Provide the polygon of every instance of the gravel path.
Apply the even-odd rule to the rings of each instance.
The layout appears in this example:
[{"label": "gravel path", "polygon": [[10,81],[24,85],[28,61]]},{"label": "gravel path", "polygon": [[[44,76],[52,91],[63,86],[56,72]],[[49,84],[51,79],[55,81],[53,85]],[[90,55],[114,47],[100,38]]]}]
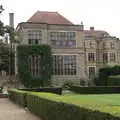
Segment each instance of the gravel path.
[{"label": "gravel path", "polygon": [[33,115],[29,112],[24,110],[24,108],[19,108],[21,107],[17,106],[10,101],[6,98],[2,99],[4,98],[0,98],[0,120],[40,120],[40,119]]}]

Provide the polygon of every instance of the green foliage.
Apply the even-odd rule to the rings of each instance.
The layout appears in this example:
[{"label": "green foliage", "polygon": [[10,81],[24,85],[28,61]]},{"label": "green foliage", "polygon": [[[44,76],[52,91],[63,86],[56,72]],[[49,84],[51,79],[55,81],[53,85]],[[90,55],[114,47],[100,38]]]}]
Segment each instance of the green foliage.
[{"label": "green foliage", "polygon": [[2,91],[3,87],[0,87],[0,93],[2,93]]},{"label": "green foliage", "polygon": [[3,70],[5,70],[8,74],[9,70],[9,55],[11,54],[12,58],[11,59],[11,74],[14,73],[14,53],[12,52],[10,53],[9,50],[9,45],[8,44],[0,43],[0,71]]},{"label": "green foliage", "polygon": [[14,29],[14,28],[11,27],[7,25],[5,27],[5,33],[9,33],[10,41],[12,43],[16,42],[14,43],[18,42],[19,44],[19,42],[16,38],[16,33]]},{"label": "green foliage", "polygon": [[83,79],[80,80],[80,85],[83,86],[85,86],[85,80]]},{"label": "green foliage", "polygon": [[67,81],[66,80],[62,86],[63,89],[69,89],[73,84],[73,82]]},{"label": "green foliage", "polygon": [[[120,117],[116,117],[107,113],[105,113],[98,111],[81,107],[82,106],[77,106],[73,104],[74,102],[72,98],[72,104],[68,104],[69,102],[67,100],[71,99],[70,98],[69,96],[67,97],[66,98],[66,102],[62,102],[61,96],[56,95],[47,93],[40,94],[36,93],[29,93],[29,91],[26,95],[24,92],[15,91],[14,91],[15,93],[12,92],[11,94],[17,94],[17,92],[18,92],[19,96],[21,94],[23,94],[27,97],[24,97],[26,102],[23,103],[26,103],[29,110],[33,113],[40,117],[41,119],[46,120],[119,120],[120,118]],[[81,99],[79,99],[80,102],[83,97],[89,99],[89,96],[81,96]],[[14,100],[19,104],[19,102],[16,101],[19,99],[10,99],[14,101]],[[86,103],[86,101],[82,101],[84,100],[81,101]],[[21,100],[22,102],[23,98],[23,96]],[[65,99],[64,95],[62,98],[64,98]],[[75,96],[75,100],[77,100],[76,98]],[[97,96],[96,96],[97,98],[99,97]],[[16,97],[18,97],[17,95]],[[69,99],[67,99],[68,97]],[[108,100],[107,98],[106,100]],[[99,102],[99,99],[98,100]],[[21,101],[20,103],[21,104]]]},{"label": "green foliage", "polygon": [[4,25],[0,20],[0,36],[3,36],[4,34]]},{"label": "green foliage", "polygon": [[62,88],[57,88],[47,87],[43,87],[41,88],[33,88],[21,89],[17,89],[19,90],[33,92],[46,92],[53,93],[61,95],[62,93]]},{"label": "green foliage", "polygon": [[[17,47],[18,61],[18,70],[19,76],[21,79],[23,84],[27,87],[34,87],[47,86],[51,83],[50,82],[52,71],[52,55],[50,46],[46,45],[20,45]],[[31,55],[40,55],[41,57],[40,62],[41,76],[31,76],[31,73],[29,72],[28,59],[28,57]]]},{"label": "green foliage", "polygon": [[111,86],[113,87],[108,86],[110,87],[103,86],[89,87],[82,87],[76,86],[72,86],[71,89],[72,91],[77,93],[84,94],[102,94],[115,93],[120,93],[120,88],[119,87],[115,87]]},{"label": "green foliage", "polygon": [[27,103],[26,102],[26,94],[28,93],[14,90],[8,90],[9,98],[10,100],[14,102],[14,103],[19,105],[25,107]]},{"label": "green foliage", "polygon": [[110,87],[113,83],[113,87],[115,85],[120,85],[118,84],[117,84],[116,80],[114,84],[114,82],[113,79],[111,84],[111,80],[109,78],[110,75],[119,75],[120,73],[120,66],[113,66],[115,67],[110,67],[102,68],[99,70],[98,77],[94,78],[95,85],[100,86],[109,86],[110,84]]},{"label": "green foliage", "polygon": [[120,75],[115,75],[113,76],[109,76],[108,81],[108,85],[111,86],[120,86]]}]

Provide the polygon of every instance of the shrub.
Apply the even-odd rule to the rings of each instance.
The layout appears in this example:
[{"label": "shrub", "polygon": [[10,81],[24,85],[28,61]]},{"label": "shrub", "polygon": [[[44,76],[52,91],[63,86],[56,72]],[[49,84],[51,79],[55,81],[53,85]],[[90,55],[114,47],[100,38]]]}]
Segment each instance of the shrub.
[{"label": "shrub", "polygon": [[81,79],[80,81],[80,85],[83,86],[85,86],[86,82],[84,79]]},{"label": "shrub", "polygon": [[0,87],[0,93],[2,93],[3,87]]},{"label": "shrub", "polygon": [[113,76],[109,76],[108,81],[108,85],[111,86],[120,86],[120,75],[115,75]]},{"label": "shrub", "polygon": [[71,89],[72,91],[77,93],[84,94],[102,94],[115,93],[120,93],[120,87],[110,86],[107,87],[103,86],[89,87],[82,87],[76,86],[72,86]]},{"label": "shrub", "polygon": [[73,82],[67,81],[66,80],[62,86],[63,89],[69,89],[73,84]]},{"label": "shrub", "polygon": [[[98,78],[94,79],[95,84],[98,86],[110,86],[111,84],[111,80],[109,80],[109,76],[114,75],[119,75],[120,73],[120,66],[112,66],[114,67],[110,67],[102,68],[100,69],[98,74]],[[117,83],[117,82],[116,81],[115,85],[120,85],[118,84]],[[114,83],[113,84],[114,86]]]}]

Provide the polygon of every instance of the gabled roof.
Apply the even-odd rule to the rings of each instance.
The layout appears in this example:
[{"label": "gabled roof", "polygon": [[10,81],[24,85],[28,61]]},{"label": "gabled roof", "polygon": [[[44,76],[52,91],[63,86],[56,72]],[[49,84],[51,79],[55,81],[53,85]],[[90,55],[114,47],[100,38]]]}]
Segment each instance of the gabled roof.
[{"label": "gabled roof", "polygon": [[110,36],[106,31],[98,30],[84,30],[84,32],[85,36],[89,36],[100,37]]},{"label": "gabled roof", "polygon": [[64,17],[58,13],[56,12],[50,12],[42,11],[38,11],[26,22],[39,23],[54,24],[58,24],[69,25],[73,25],[73,23],[68,20]]}]

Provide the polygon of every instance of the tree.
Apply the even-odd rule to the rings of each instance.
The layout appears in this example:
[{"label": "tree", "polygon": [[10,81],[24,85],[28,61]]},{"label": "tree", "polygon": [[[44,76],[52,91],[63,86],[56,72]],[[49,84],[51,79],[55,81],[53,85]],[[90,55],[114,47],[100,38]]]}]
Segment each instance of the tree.
[{"label": "tree", "polygon": [[0,41],[0,72],[1,70],[5,70],[5,71],[10,73],[11,75],[14,71],[14,52],[13,54],[14,51],[12,49],[12,44],[15,40],[15,34],[16,36],[15,32],[14,28],[13,28],[9,26],[4,26],[4,25],[0,20],[0,37],[1,35],[4,39],[4,36],[7,32],[9,35],[9,44],[8,42],[6,43],[2,41],[1,43]]},{"label": "tree", "polygon": [[0,20],[0,36],[3,36],[5,32],[4,29],[4,25]]},{"label": "tree", "polygon": [[9,58],[9,49],[8,45],[4,44],[5,43],[0,43],[0,71],[4,70],[8,72],[9,61],[8,56]]},{"label": "tree", "polygon": [[0,15],[4,10],[4,9],[2,5],[0,5]]}]

